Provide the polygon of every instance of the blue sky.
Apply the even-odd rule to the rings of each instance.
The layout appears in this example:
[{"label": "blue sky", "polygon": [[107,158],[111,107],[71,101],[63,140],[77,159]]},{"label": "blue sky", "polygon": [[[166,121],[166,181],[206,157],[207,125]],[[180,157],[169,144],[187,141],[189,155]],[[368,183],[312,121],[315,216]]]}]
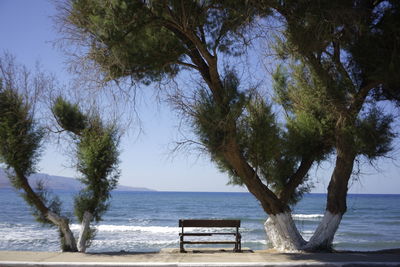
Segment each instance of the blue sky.
[{"label": "blue sky", "polygon": [[[228,179],[226,175],[219,172],[206,156],[186,153],[170,157],[169,148],[178,135],[178,119],[166,104],[157,104],[152,94],[146,94],[138,107],[139,116],[143,122],[142,126],[143,132],[138,136],[133,133],[123,138],[121,145],[121,162],[120,166],[122,173],[120,184],[141,187],[146,187],[158,190],[173,191],[246,191],[245,189],[237,186],[226,185]],[[7,51],[16,56],[18,62],[33,68],[39,60],[44,70],[54,73],[60,81],[65,82],[73,78],[66,70],[67,57],[60,51],[53,47],[52,42],[59,37],[50,18],[55,12],[52,2],[44,0],[0,0],[0,53]],[[379,172],[372,168],[362,168],[364,174],[360,180],[351,182],[350,193],[400,193],[400,160],[386,159],[378,162]],[[53,145],[47,145],[45,152],[39,166],[40,171],[48,174],[75,177],[74,170],[65,166],[68,160],[60,148]],[[318,172],[312,170],[315,186],[312,192],[325,192],[332,169],[332,162],[321,167]]]}]

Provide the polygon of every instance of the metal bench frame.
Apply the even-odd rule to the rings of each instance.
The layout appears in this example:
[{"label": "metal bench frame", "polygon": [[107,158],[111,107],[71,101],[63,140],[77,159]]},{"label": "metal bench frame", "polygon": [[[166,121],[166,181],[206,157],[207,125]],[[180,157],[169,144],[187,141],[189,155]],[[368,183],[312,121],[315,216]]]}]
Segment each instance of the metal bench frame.
[{"label": "metal bench frame", "polygon": [[[179,227],[181,227],[181,233],[179,234],[180,238],[180,252],[186,252],[184,248],[184,244],[234,244],[235,246],[233,250],[235,252],[241,252],[241,235],[239,232],[240,220],[179,220]],[[233,235],[236,239],[233,241],[185,241],[184,238],[186,236],[211,236],[213,235]],[[235,228],[235,232],[216,232],[208,233],[184,232],[185,227],[211,228]]]}]

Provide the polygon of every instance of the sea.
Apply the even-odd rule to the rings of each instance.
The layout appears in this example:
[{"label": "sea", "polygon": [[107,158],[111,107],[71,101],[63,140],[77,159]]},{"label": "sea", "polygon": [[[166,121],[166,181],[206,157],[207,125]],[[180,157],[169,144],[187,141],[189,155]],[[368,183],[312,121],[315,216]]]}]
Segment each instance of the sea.
[{"label": "sea", "polygon": [[[264,224],[267,216],[255,198],[249,193],[182,192],[113,192],[109,210],[104,214],[103,219],[96,227],[97,234],[87,252],[148,252],[159,251],[164,248],[179,248],[179,235],[178,219],[241,219],[242,246],[255,250],[270,249],[264,228]],[[356,194],[348,196],[348,210],[341,223],[334,240],[334,249],[341,250],[367,251],[400,248],[400,195],[365,195]],[[0,194],[0,250],[37,251],[60,251],[57,229],[36,222],[31,214],[30,209],[18,194],[13,190],[1,189]],[[293,209],[293,217],[304,238],[309,239],[323,215],[327,196],[323,194],[307,194]],[[76,192],[55,191],[63,202],[63,209],[71,219],[71,228],[78,235],[79,225],[73,215],[73,197]],[[210,231],[210,229],[196,229],[200,231]]]}]

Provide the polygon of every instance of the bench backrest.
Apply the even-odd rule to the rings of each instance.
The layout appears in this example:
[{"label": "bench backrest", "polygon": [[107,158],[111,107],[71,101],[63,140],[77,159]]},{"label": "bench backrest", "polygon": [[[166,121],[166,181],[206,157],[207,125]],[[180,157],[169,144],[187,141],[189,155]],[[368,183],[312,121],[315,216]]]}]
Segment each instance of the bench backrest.
[{"label": "bench backrest", "polygon": [[240,220],[179,220],[179,227],[240,227]]}]

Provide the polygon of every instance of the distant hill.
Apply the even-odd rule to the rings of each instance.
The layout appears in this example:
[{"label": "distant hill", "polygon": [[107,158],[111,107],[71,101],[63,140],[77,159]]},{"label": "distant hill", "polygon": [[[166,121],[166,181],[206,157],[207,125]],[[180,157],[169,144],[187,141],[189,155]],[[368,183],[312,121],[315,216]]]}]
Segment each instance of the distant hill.
[{"label": "distant hill", "polygon": [[[53,176],[51,175],[38,173],[33,175],[29,177],[29,182],[32,187],[36,187],[35,186],[39,180],[43,181],[46,187],[53,190],[60,190],[77,191],[83,188],[83,184],[78,180],[73,178],[57,176]],[[9,189],[13,188],[4,170],[0,167],[0,189]],[[133,187],[121,185],[118,185],[114,191],[155,191],[147,188],[139,187]]]}]

